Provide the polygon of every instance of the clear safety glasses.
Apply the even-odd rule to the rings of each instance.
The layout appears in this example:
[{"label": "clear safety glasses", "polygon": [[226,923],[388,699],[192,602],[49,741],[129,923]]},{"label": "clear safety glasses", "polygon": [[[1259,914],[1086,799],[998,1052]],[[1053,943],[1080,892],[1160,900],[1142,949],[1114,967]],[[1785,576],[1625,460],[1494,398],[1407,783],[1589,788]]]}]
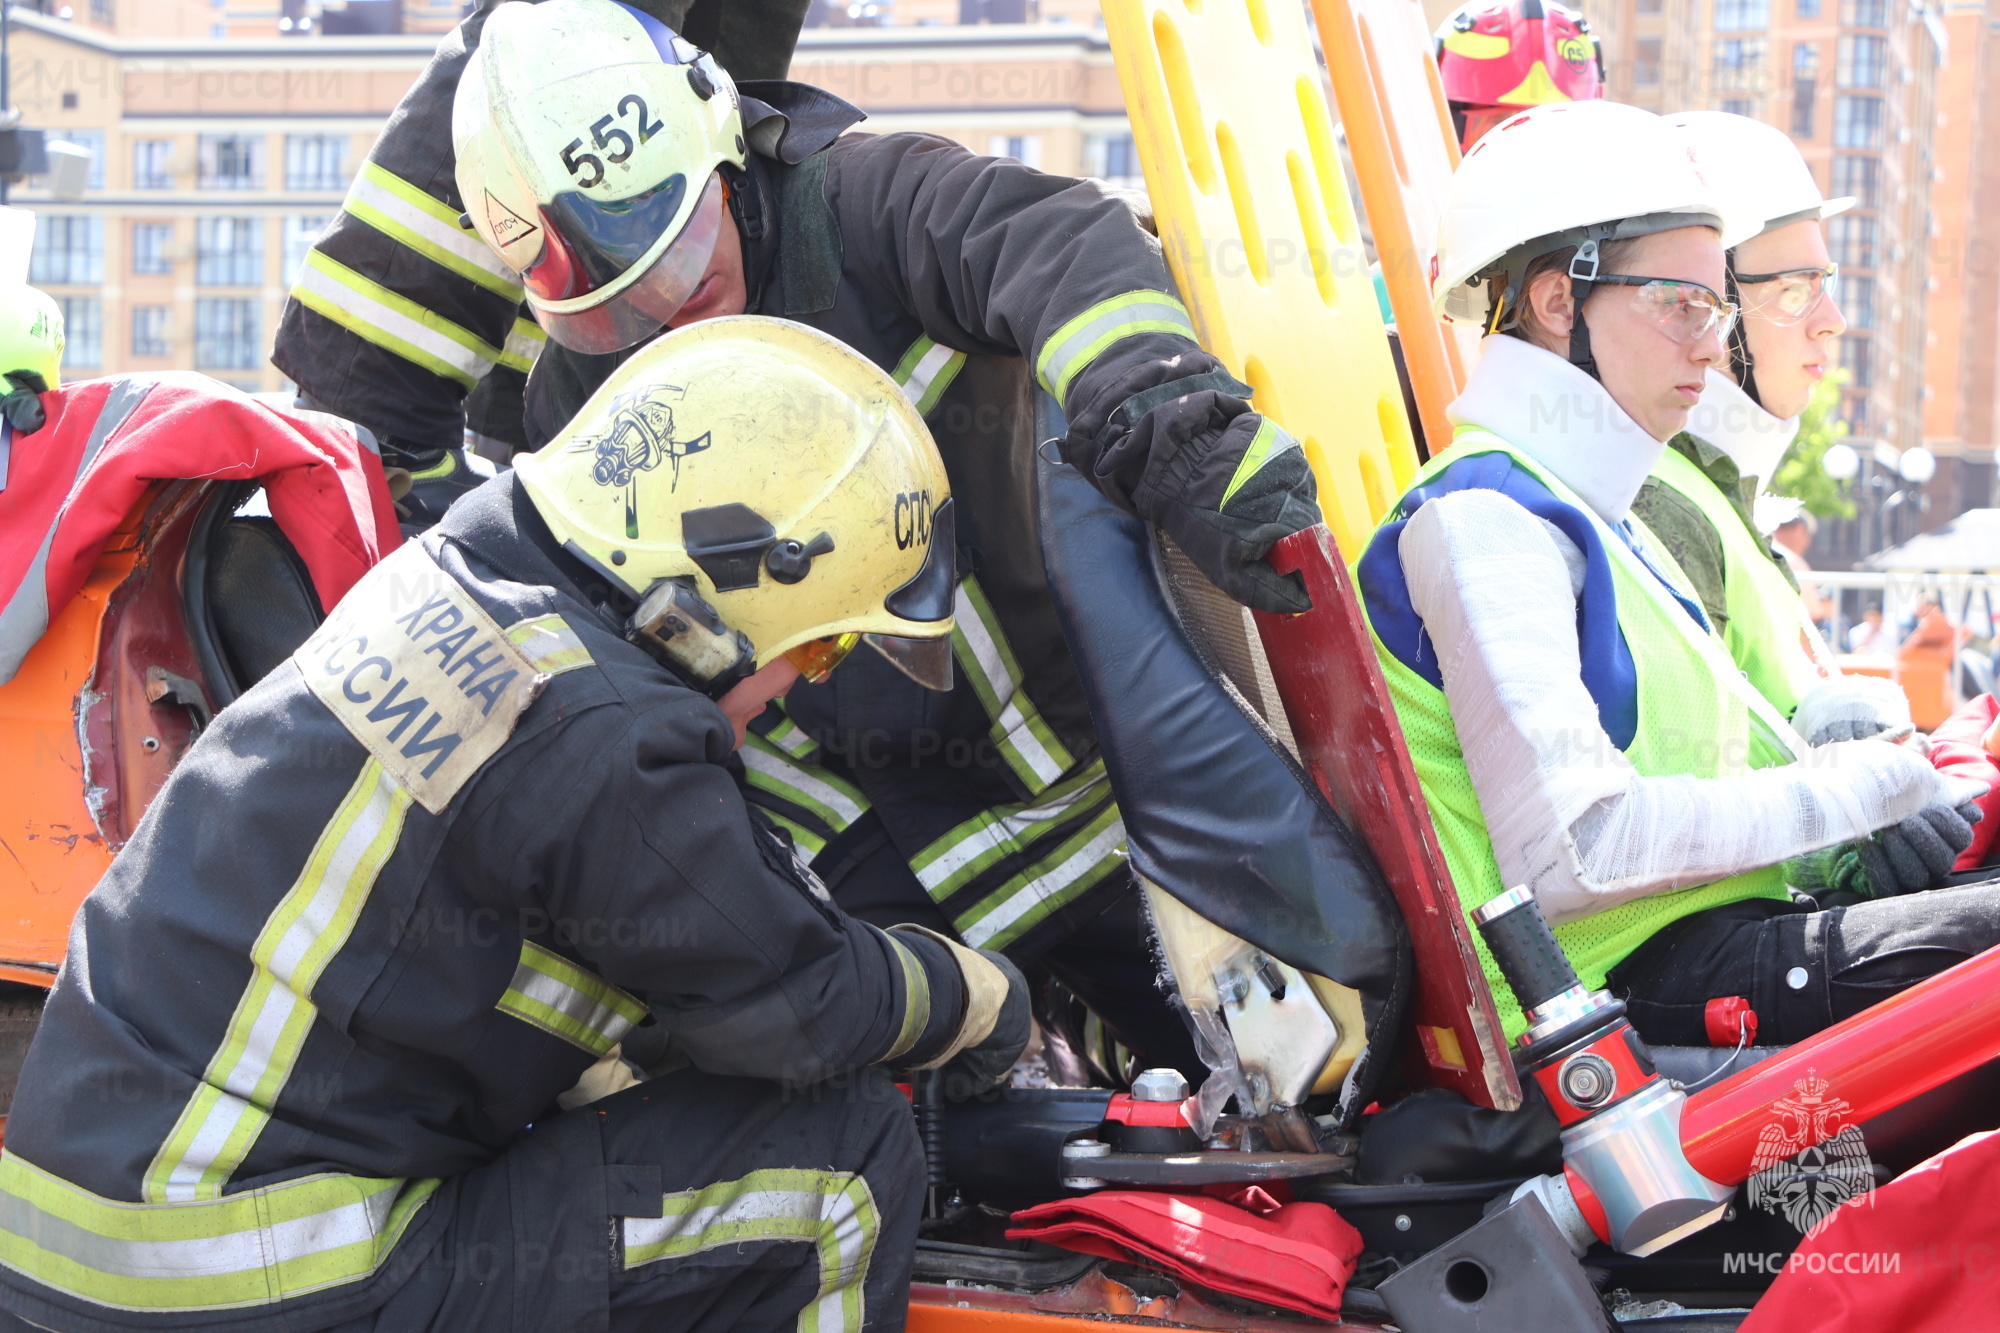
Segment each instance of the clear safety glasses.
[{"label": "clear safety glasses", "polygon": [[1738,289],[1769,286],[1769,292],[1758,292],[1754,301],[1745,293],[1744,312],[1772,324],[1791,325],[1807,319],[1819,306],[1823,298],[1837,295],[1839,279],[1839,264],[1830,264],[1823,268],[1812,267],[1764,274],[1736,274]]},{"label": "clear safety glasses", "polygon": [[1601,285],[1615,285],[1635,288],[1635,302],[1673,341],[1689,346],[1714,333],[1726,340],[1733,329],[1739,314],[1739,306],[1722,299],[1715,291],[1699,283],[1633,275],[1600,274],[1591,281]]},{"label": "clear safety glasses", "polygon": [[703,278],[726,219],[722,176],[712,172],[687,224],[638,277],[609,298],[592,302],[591,294],[619,280],[644,258],[678,213],[688,185],[680,174],[643,194],[605,204],[575,191],[562,194],[540,212],[548,236],[542,253],[522,275],[538,320],[551,338],[574,351],[598,355],[622,350],[652,337],[681,309]]}]

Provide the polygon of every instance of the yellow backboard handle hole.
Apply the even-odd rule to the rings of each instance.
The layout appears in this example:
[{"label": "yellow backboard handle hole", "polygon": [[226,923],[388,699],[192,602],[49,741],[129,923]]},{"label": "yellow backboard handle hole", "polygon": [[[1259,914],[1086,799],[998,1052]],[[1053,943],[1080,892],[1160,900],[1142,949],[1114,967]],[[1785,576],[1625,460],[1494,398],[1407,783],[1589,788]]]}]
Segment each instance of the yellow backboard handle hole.
[{"label": "yellow backboard handle hole", "polygon": [[1184,7],[1192,14],[1200,14],[1203,7],[1202,0],[1183,0]]},{"label": "yellow backboard handle hole", "polygon": [[1382,478],[1380,465],[1374,450],[1363,448],[1356,456],[1370,519],[1378,523],[1388,508],[1389,500]]},{"label": "yellow backboard handle hole", "polygon": [[1252,388],[1251,402],[1258,412],[1283,426],[1285,418],[1281,403],[1273,386],[1271,376],[1263,361],[1253,354],[1245,361],[1242,377]]},{"label": "yellow backboard handle hole", "polygon": [[1249,183],[1235,136],[1227,124],[1217,124],[1216,141],[1247,262],[1253,279],[1261,286],[1269,286],[1269,267],[1263,233],[1259,225]]},{"label": "yellow backboard handle hole", "polygon": [[1329,239],[1312,182],[1300,154],[1294,151],[1286,153],[1286,166],[1317,289],[1324,304],[1331,308],[1338,308],[1338,297]]},{"label": "yellow backboard handle hole", "polygon": [[1378,398],[1376,406],[1382,437],[1389,446],[1389,456],[1396,493],[1400,496],[1413,482],[1416,471],[1416,456],[1411,424],[1403,401],[1384,396]]},{"label": "yellow backboard handle hole", "polygon": [[1356,239],[1356,226],[1347,195],[1338,151],[1334,143],[1331,122],[1323,97],[1311,79],[1302,75],[1295,83],[1296,97],[1324,208],[1339,244],[1344,247],[1354,246]]},{"label": "yellow backboard handle hole", "polygon": [[1246,0],[1246,5],[1252,29],[1259,43],[1267,47],[1272,45],[1272,34],[1265,0]]},{"label": "yellow backboard handle hole", "polygon": [[1208,150],[1206,130],[1195,88],[1193,75],[1182,39],[1176,27],[1163,11],[1155,14],[1153,24],[1154,39],[1189,174],[1196,188],[1203,194],[1213,194],[1215,186],[1214,166]]}]

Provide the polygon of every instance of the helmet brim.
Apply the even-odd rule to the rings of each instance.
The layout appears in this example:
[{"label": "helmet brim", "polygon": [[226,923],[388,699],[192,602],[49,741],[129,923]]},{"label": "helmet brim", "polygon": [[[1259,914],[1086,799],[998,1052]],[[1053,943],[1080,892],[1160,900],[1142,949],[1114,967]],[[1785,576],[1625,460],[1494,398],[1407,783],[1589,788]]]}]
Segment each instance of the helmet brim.
[{"label": "helmet brim", "polygon": [[903,674],[924,688],[940,692],[949,692],[954,684],[952,640],[949,635],[923,639],[870,633],[863,636],[865,641]]}]

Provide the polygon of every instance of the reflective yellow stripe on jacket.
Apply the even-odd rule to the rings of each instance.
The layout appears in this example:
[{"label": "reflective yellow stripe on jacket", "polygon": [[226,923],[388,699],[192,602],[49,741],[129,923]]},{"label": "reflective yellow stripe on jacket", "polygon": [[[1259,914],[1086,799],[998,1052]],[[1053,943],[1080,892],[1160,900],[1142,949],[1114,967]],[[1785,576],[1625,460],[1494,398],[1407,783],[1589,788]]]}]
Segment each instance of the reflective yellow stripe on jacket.
[{"label": "reflective yellow stripe on jacket", "polygon": [[645,1005],[635,997],[538,944],[524,940],[514,977],[495,1008],[560,1038],[598,1058],[606,1054],[647,1015]]},{"label": "reflective yellow stripe on jacket", "polygon": [[1171,334],[1195,341],[1196,334],[1185,306],[1176,298],[1164,292],[1144,290],[1127,293],[1099,302],[1066,322],[1044,344],[1035,365],[1037,383],[1067,409],[1066,395],[1075,378],[1109,347],[1125,338],[1151,333]]}]

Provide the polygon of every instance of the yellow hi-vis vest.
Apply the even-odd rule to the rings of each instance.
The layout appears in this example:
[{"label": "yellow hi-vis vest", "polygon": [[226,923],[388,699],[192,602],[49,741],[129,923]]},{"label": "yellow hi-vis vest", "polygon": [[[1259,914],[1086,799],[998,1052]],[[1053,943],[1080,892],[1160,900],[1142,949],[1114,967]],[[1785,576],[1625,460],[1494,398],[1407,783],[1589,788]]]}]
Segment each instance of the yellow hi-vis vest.
[{"label": "yellow hi-vis vest", "polygon": [[1718,535],[1723,555],[1727,616],[1722,639],[1735,662],[1753,687],[1789,718],[1806,692],[1836,674],[1821,636],[1806,614],[1800,597],[1715,484],[1690,460],[1672,448],[1665,450],[1651,475],[1693,503]]},{"label": "yellow hi-vis vest", "polygon": [[[1488,431],[1462,430],[1452,448],[1426,465],[1412,486],[1421,486],[1453,464],[1482,453],[1501,452],[1594,525],[1610,563],[1620,628],[1632,653],[1637,678],[1638,726],[1625,756],[1641,776],[1724,777],[1797,759],[1783,719],[1748,687],[1717,640],[1701,628],[1619,536],[1567,487],[1519,451]],[[1463,907],[1468,913],[1511,887],[1502,880],[1445,695],[1394,657],[1376,637],[1375,645],[1438,838]],[[1612,969],[1654,933],[1684,916],[1747,898],[1788,896],[1781,867],[1772,866],[1696,887],[1653,894],[1556,927],[1554,932],[1586,986],[1599,989]],[[1527,1021],[1475,929],[1474,942],[1508,1039],[1525,1031]],[[1679,569],[1635,520],[1649,551],[1676,576]]]}]

